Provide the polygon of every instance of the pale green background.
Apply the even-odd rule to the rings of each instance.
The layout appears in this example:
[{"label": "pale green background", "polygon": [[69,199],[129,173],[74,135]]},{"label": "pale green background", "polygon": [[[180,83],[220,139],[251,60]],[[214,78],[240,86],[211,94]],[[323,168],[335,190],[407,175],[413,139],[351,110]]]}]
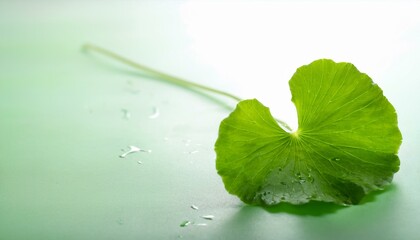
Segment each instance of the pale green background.
[{"label": "pale green background", "polygon": [[[419,115],[420,59],[420,4],[406,1],[397,3],[374,1],[357,3],[258,1],[201,2],[185,1],[1,1],[0,6],[0,239],[318,239],[419,239],[420,211]],[[136,71],[98,56],[82,54],[79,47],[86,42],[93,42],[153,67],[248,98],[257,97],[278,116],[293,124],[296,118],[287,83],[296,68],[319,58],[331,58],[337,61],[349,61],[368,74],[380,85],[398,113],[400,126],[404,139],[400,149],[401,167],[392,185],[384,192],[368,196],[360,206],[344,207],[315,203],[302,206],[281,205],[270,209],[246,205],[227,193],[215,169],[213,148],[220,121],[228,115],[235,103],[228,99],[206,96],[141,76]],[[151,154],[139,153],[124,159],[117,157],[128,144],[152,150]],[[179,224],[185,220],[208,224],[181,228]],[[150,119],[154,106],[161,110],[158,118]],[[213,214],[215,220],[207,221],[198,216]],[[125,120],[122,109],[130,110],[131,118]],[[190,209],[191,204],[197,205],[199,210]]]}]

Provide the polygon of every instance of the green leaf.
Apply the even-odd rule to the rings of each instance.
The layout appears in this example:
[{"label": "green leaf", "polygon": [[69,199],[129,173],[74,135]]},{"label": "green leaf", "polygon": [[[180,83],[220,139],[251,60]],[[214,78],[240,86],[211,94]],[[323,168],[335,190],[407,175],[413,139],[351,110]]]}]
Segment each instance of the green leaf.
[{"label": "green leaf", "polygon": [[399,170],[399,159],[397,154],[402,138],[397,123],[397,116],[394,108],[384,96],[381,89],[365,74],[360,72],[351,63],[336,63],[330,60],[321,59],[301,67],[295,73],[289,83],[292,94],[292,98],[297,110],[299,128],[294,132],[287,132],[280,127],[267,108],[256,99],[241,101],[233,112],[221,123],[215,149],[217,154],[216,167],[228,191],[247,203],[272,205],[284,202],[295,204],[302,204],[312,200],[328,202],[344,205],[356,204],[369,192],[381,189],[392,181],[393,174]]}]

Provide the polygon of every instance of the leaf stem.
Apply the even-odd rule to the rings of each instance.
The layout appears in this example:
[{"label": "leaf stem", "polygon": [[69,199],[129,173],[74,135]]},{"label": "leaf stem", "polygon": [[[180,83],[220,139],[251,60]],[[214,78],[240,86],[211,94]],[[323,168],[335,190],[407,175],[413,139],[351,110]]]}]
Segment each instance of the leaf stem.
[{"label": "leaf stem", "polygon": [[[195,88],[214,93],[230,98],[236,101],[242,101],[242,99],[234,95],[227,92],[216,89],[203,85],[194,82],[188,81],[172,75],[162,72],[141,64],[135,62],[118,54],[111,51],[95,45],[91,44],[86,44],[83,46],[83,50],[96,52],[111,58],[134,68],[155,76],[168,82],[181,86],[189,88]],[[275,120],[288,130],[292,131],[290,127],[284,122],[278,119]]]},{"label": "leaf stem", "polygon": [[175,84],[186,87],[192,87],[215,93],[221,95],[228,97],[236,101],[241,101],[242,99],[232,94],[196,83],[179,78],[162,72],[143,65],[121,56],[120,55],[95,45],[89,44],[83,45],[83,49],[88,50],[94,51],[100,53],[116,60],[126,64],[132,67],[145,72],[156,76],[162,79]]}]

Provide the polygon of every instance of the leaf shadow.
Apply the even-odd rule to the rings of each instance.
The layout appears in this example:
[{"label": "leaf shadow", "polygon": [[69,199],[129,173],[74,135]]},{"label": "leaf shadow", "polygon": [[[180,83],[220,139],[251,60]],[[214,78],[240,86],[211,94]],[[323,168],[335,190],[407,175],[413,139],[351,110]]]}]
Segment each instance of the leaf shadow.
[{"label": "leaf shadow", "polygon": [[375,202],[381,195],[389,194],[397,191],[398,189],[397,185],[393,183],[389,185],[384,187],[384,189],[379,191],[375,191],[367,195],[360,201],[359,205],[363,205]]},{"label": "leaf shadow", "polygon": [[[281,203],[277,205],[273,206],[267,206],[263,207],[267,212],[274,213],[287,213],[295,215],[304,216],[320,216],[334,213],[342,209],[346,209],[352,206],[344,206],[331,203],[315,201],[311,201],[305,204],[299,205],[295,205],[288,203]],[[388,193],[394,192],[397,188],[393,183],[380,191],[376,191],[372,192],[364,197],[358,205],[363,205],[375,202],[379,196]]]},{"label": "leaf shadow", "polygon": [[[129,70],[118,67],[114,64],[107,60],[103,59],[95,54],[92,53],[83,49],[82,50],[83,53],[90,58],[100,66],[109,71],[116,72],[130,76],[132,76],[144,79],[151,80],[164,83],[168,85],[176,86],[176,87],[185,89],[189,91],[194,94],[204,98],[218,105],[227,110],[232,111],[235,107],[220,99],[219,98],[195,88],[192,87],[182,86],[176,84],[162,79],[156,76],[150,74],[144,73],[139,70]],[[236,101],[235,104],[236,106]]]},{"label": "leaf shadow", "polygon": [[305,204],[299,205],[295,205],[288,203],[281,203],[277,205],[273,206],[269,206],[263,207],[267,212],[274,213],[285,213],[302,216],[320,216],[328,214],[334,213],[341,209],[348,208],[345,206],[343,206],[332,203],[321,202],[317,201],[312,201]]}]

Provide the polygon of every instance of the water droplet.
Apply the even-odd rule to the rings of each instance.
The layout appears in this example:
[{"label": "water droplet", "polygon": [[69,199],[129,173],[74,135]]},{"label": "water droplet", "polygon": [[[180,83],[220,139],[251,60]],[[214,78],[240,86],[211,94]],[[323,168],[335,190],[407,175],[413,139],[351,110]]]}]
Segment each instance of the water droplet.
[{"label": "water droplet", "polygon": [[213,220],[214,218],[214,216],[212,215],[203,215],[205,216],[200,216],[204,219],[209,220]]},{"label": "water droplet", "polygon": [[185,140],[181,140],[184,142],[185,146],[189,146],[191,142],[191,140],[189,139],[183,139]]},{"label": "water droplet", "polygon": [[140,147],[132,146],[128,146],[129,150],[125,152],[118,157],[123,158],[124,158],[128,155],[136,152],[144,152],[151,153],[151,150],[145,150],[138,148]]},{"label": "water droplet", "polygon": [[207,224],[205,223],[198,223],[193,225],[197,226],[207,226]]},{"label": "water droplet", "polygon": [[159,117],[160,113],[159,109],[157,107],[153,107],[153,113],[154,114],[150,115],[149,116],[150,119],[154,119],[158,117]]},{"label": "water droplet", "polygon": [[278,170],[280,173],[283,169],[282,168],[278,168]]},{"label": "water droplet", "polygon": [[116,221],[119,225],[123,225],[124,223],[123,219],[121,218],[117,219]]},{"label": "water droplet", "polygon": [[313,176],[309,174],[307,177],[307,181],[311,183],[315,182],[314,181],[314,180]]},{"label": "water droplet", "polygon": [[300,172],[299,172],[294,175],[298,178],[296,179],[298,180],[294,181],[301,184],[306,182],[306,178],[303,176],[302,175]]},{"label": "water droplet", "polygon": [[126,109],[121,109],[121,110],[123,113],[123,118],[127,120],[131,118],[131,113]]},{"label": "water droplet", "polygon": [[120,158],[124,158],[128,155],[136,152],[139,152],[141,149],[135,146],[129,146],[129,150],[128,151],[124,153],[119,156]]},{"label": "water droplet", "polygon": [[345,199],[347,200],[344,200],[342,205],[345,206],[351,206],[352,205],[352,201],[349,199]]},{"label": "water droplet", "polygon": [[183,221],[180,225],[180,227],[186,227],[192,223],[193,222],[191,222],[187,220]]},{"label": "water droplet", "polygon": [[141,161],[137,161],[138,164],[142,164],[142,162]]},{"label": "water droplet", "polygon": [[336,157],[331,158],[332,161],[336,161],[336,162],[340,161],[340,158]]},{"label": "water droplet", "polygon": [[200,209],[195,205],[191,205],[190,207],[195,210],[196,210]]},{"label": "water droplet", "polygon": [[188,152],[188,154],[194,154],[200,152],[197,150],[192,151]]}]

